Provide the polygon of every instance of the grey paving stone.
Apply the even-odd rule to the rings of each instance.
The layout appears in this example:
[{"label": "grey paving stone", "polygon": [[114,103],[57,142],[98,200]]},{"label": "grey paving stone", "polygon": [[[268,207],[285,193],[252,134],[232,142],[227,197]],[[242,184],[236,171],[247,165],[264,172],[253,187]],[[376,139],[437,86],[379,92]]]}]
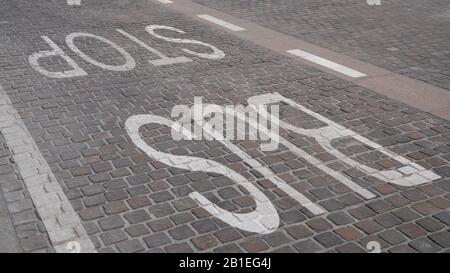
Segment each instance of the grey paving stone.
[{"label": "grey paving stone", "polygon": [[157,247],[160,246],[165,245],[171,242],[168,236],[165,234],[161,232],[153,234],[152,234],[143,238],[148,247],[151,248]]},{"label": "grey paving stone", "polygon": [[242,236],[236,229],[229,227],[231,228],[227,228],[214,232],[214,236],[216,236],[219,241],[223,243],[227,243],[238,240],[243,237]]},{"label": "grey paving stone", "polygon": [[102,240],[105,245],[110,245],[115,244],[122,241],[126,240],[127,238],[126,234],[121,230],[119,229],[115,229],[117,230],[112,230],[101,234],[100,236]]},{"label": "grey paving stone", "polygon": [[151,194],[149,196],[152,201],[156,203],[159,203],[171,200],[175,199],[174,198],[174,197],[170,192],[166,191],[161,191],[163,192],[159,192]]},{"label": "grey paving stone", "polygon": [[415,222],[425,229],[430,232],[432,232],[436,231],[440,229],[445,226],[441,223],[441,222],[431,217],[428,217],[420,219]]},{"label": "grey paving stone", "polygon": [[122,227],[126,224],[120,216],[114,215],[116,216],[110,216],[99,220],[99,224],[102,229],[103,230],[105,231],[115,229],[121,227]]},{"label": "grey paving stone", "polygon": [[177,211],[183,211],[191,209],[198,206],[197,205],[191,198],[183,198],[181,199],[175,200],[172,204]]},{"label": "grey paving stone", "polygon": [[170,216],[171,221],[176,225],[178,225],[190,222],[194,220],[195,219],[191,212],[184,212],[182,213],[181,213]]},{"label": "grey paving stone", "polygon": [[420,215],[415,212],[409,208],[407,207],[405,207],[392,212],[393,214],[403,221],[409,221],[414,220],[420,218]]},{"label": "grey paving stone", "polygon": [[410,246],[416,250],[422,253],[434,253],[440,251],[441,249],[439,246],[427,238],[419,238],[421,239],[417,239],[409,243]]},{"label": "grey paving stone", "polygon": [[285,222],[289,224],[292,223],[298,223],[304,221],[306,218],[300,211],[296,210],[292,210],[288,211],[280,213],[280,218]]},{"label": "grey paving stone", "polygon": [[137,224],[139,225],[134,225],[127,228],[125,230],[128,234],[128,235],[132,237],[136,237],[150,233],[150,231],[146,226],[142,224]]},{"label": "grey paving stone", "polygon": [[324,232],[326,233],[322,233],[316,236],[314,236],[315,241],[316,240],[325,247],[327,248],[335,246],[343,242],[338,236],[331,232]]},{"label": "grey paving stone", "polygon": [[402,222],[400,219],[393,215],[389,213],[385,214],[384,214],[374,217],[374,221],[386,228],[390,228],[391,227],[396,226],[402,223]]},{"label": "grey paving stone", "polygon": [[270,252],[273,253],[295,253],[295,250],[290,246],[283,246],[285,247],[278,248]]},{"label": "grey paving stone", "polygon": [[369,208],[377,213],[383,213],[389,211],[393,209],[393,206],[382,200],[377,200],[367,204],[367,205]]},{"label": "grey paving stone", "polygon": [[151,218],[149,214],[144,210],[138,210],[136,211],[132,211],[128,213],[124,214],[124,216],[123,216],[129,224],[134,224],[144,222],[150,219]]},{"label": "grey paving stone", "polygon": [[101,231],[100,227],[94,222],[86,222],[88,223],[84,223],[83,226],[85,229],[88,235],[96,234],[97,233]]},{"label": "grey paving stone", "polygon": [[165,218],[161,218],[163,219],[157,219],[153,221],[148,222],[147,224],[151,229],[152,231],[156,232],[160,231],[167,230],[173,227],[173,224],[169,219]]},{"label": "grey paving stone", "polygon": [[437,233],[434,233],[428,236],[430,239],[439,245],[444,248],[446,248],[450,247],[450,231],[448,230],[440,232]]},{"label": "grey paving stone", "polygon": [[191,223],[192,227],[200,234],[202,234],[210,232],[218,229],[218,227],[216,223],[210,219],[201,219],[203,220],[196,221]]},{"label": "grey paving stone", "polygon": [[217,246],[218,245],[217,241],[213,236],[209,235],[202,235],[202,236],[191,239],[191,241],[196,248],[200,251],[203,251],[211,249]]},{"label": "grey paving stone", "polygon": [[310,236],[314,234],[313,232],[304,225],[300,224],[296,225],[293,225],[286,228],[287,233],[295,239],[297,239],[296,240],[305,238]]},{"label": "grey paving stone", "polygon": [[182,240],[191,237],[195,235],[195,232],[187,225],[180,225],[182,226],[178,226],[168,231],[169,234],[173,239],[178,240]]},{"label": "grey paving stone", "polygon": [[309,228],[316,232],[322,232],[328,230],[329,230],[333,227],[332,226],[326,219],[320,218],[315,218],[315,219],[307,221],[305,223]]},{"label": "grey paving stone", "polygon": [[349,224],[354,222],[355,220],[345,212],[344,211],[340,211],[331,214],[327,216],[328,219],[336,225],[344,225]]},{"label": "grey paving stone", "polygon": [[359,246],[353,243],[348,243],[339,246],[335,248],[337,252],[342,253],[364,253],[367,251],[365,250]]},{"label": "grey paving stone", "polygon": [[302,253],[316,253],[322,250],[324,248],[317,243],[310,239],[306,239],[308,240],[301,241],[297,243],[294,244],[293,247]]},{"label": "grey paving stone", "polygon": [[389,249],[390,254],[391,253],[416,253],[418,252],[409,246],[407,245],[399,245]]},{"label": "grey paving stone", "polygon": [[444,211],[437,213],[432,216],[437,219],[443,223],[448,226],[450,226],[450,211]]},{"label": "grey paving stone", "polygon": [[146,207],[152,204],[151,203],[150,199],[147,196],[143,195],[140,196],[138,196],[127,199],[127,202],[129,206],[133,209],[136,209]]},{"label": "grey paving stone", "polygon": [[153,205],[148,208],[149,211],[151,215],[153,215],[158,218],[174,214],[175,212],[175,210],[167,203],[162,203],[164,204]]},{"label": "grey paving stone", "polygon": [[144,250],[144,248],[142,244],[139,240],[133,239],[135,240],[131,240],[119,243],[117,246],[117,247],[121,253],[134,253],[139,252]]},{"label": "grey paving stone", "polygon": [[418,225],[410,222],[411,223],[408,223],[398,226],[397,229],[411,239],[414,239],[423,236],[427,234],[426,230],[425,230]]},{"label": "grey paving stone", "polygon": [[35,251],[41,249],[47,248],[48,247],[46,239],[45,240],[44,236],[40,235],[41,236],[35,236],[27,238],[21,239],[20,238],[20,243],[22,246],[24,251]]},{"label": "grey paving stone", "polygon": [[[2,191],[0,187],[0,253],[19,253],[23,251],[19,243],[18,237],[10,218],[10,215],[7,209],[5,199]],[[46,241],[44,240],[43,244],[40,243],[39,238],[28,241],[27,249],[39,249],[40,244],[45,246],[43,247],[47,247]],[[17,200],[13,202],[18,202]]]},{"label": "grey paving stone", "polygon": [[193,250],[190,245],[184,242],[182,243],[177,243],[164,247],[165,250],[169,253],[192,253],[193,251]]},{"label": "grey paving stone", "polygon": [[103,206],[105,213],[109,215],[121,213],[129,210],[129,209],[125,203],[124,201],[117,201],[115,202],[110,202],[106,204]]},{"label": "grey paving stone", "polygon": [[80,216],[82,220],[91,220],[102,217],[104,215],[102,211],[99,207],[90,207],[92,208],[87,208],[79,212]]},{"label": "grey paving stone", "polygon": [[125,190],[121,189],[118,190],[110,191],[109,191],[105,193],[105,195],[106,199],[110,202],[127,199],[128,195]]},{"label": "grey paving stone", "polygon": [[349,213],[356,218],[360,220],[365,219],[371,217],[375,215],[375,212],[367,207],[365,206],[361,206],[354,209],[349,210]]},{"label": "grey paving stone", "polygon": [[272,247],[277,247],[281,245],[289,243],[291,240],[281,231],[277,231],[270,234],[268,234],[263,237],[266,242]]},{"label": "grey paving stone", "polygon": [[251,238],[253,239],[249,239],[241,244],[241,245],[247,252],[251,253],[255,253],[264,251],[268,249],[269,249],[269,247],[264,241],[264,240],[257,238]]},{"label": "grey paving stone", "polygon": [[372,234],[377,232],[383,229],[382,226],[379,225],[375,222],[371,220],[365,220],[355,224],[355,226],[362,230],[363,231],[368,234]]},{"label": "grey paving stone", "polygon": [[240,253],[244,252],[239,248],[239,246],[235,244],[228,244],[221,246],[214,249],[214,252],[219,253]]},{"label": "grey paving stone", "polygon": [[401,233],[394,229],[390,229],[380,233],[379,236],[385,241],[392,245],[396,245],[405,241],[406,241],[406,239]]}]

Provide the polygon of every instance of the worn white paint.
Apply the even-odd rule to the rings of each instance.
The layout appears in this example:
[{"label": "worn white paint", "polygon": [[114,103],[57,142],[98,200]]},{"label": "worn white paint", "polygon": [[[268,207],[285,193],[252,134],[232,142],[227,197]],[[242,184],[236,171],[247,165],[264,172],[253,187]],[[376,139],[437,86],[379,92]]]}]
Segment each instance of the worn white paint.
[{"label": "worn white paint", "polygon": [[[184,127],[182,123],[172,121],[160,116],[150,115],[139,115],[130,117],[126,123],[126,129],[132,140],[137,146],[153,159],[173,167],[196,171],[211,172],[224,175],[245,187],[254,198],[257,205],[255,211],[245,214],[234,214],[221,209],[197,192],[193,192],[189,196],[195,200],[210,213],[232,226],[248,231],[259,233],[269,233],[278,227],[279,219],[277,212],[266,196],[243,177],[218,162],[190,156],[177,156],[165,153],[159,152],[148,145],[141,137],[138,129],[145,124],[156,123],[170,127],[172,131],[180,133],[190,140],[197,139],[196,135],[201,131],[210,137],[204,139],[214,139],[219,141],[251,167],[315,215],[323,214],[325,211],[274,174],[271,170],[253,158],[226,138],[221,130],[216,130],[207,122],[202,122],[204,115],[208,115],[210,111],[220,108],[220,113],[226,113],[240,119],[248,122],[252,128],[268,135],[268,139],[275,139],[288,148],[292,152],[323,171],[365,198],[370,199],[376,197],[373,193],[354,182],[348,177],[328,167],[321,161],[279,135],[274,136],[272,131],[267,128],[261,128],[257,120],[247,119],[245,111],[241,112],[217,105],[211,104],[202,104],[200,106],[211,110],[207,111],[200,111],[193,107],[189,110],[193,112],[188,115],[194,122],[194,133]],[[282,102],[286,103],[327,124],[327,126],[313,129],[304,129],[292,125],[272,116],[271,121],[277,120],[281,128],[315,139],[324,149],[346,165],[356,168],[367,174],[386,182],[404,186],[416,186],[442,177],[405,158],[392,152],[360,135],[301,105],[277,93],[271,93],[250,97],[247,102],[258,111],[265,111],[266,107],[258,106]],[[355,161],[340,152],[331,145],[331,141],[343,137],[351,137],[399,162],[405,165],[395,170],[378,170]],[[182,111],[189,111],[186,105]],[[272,115],[266,112],[267,117]]]},{"label": "worn white paint", "polygon": [[225,21],[215,17],[208,15],[198,15],[198,17],[223,27],[233,31],[242,31],[246,29],[231,23]]},{"label": "worn white paint", "polygon": [[[218,139],[221,143],[238,156],[247,164],[260,173],[267,179],[311,212],[312,214],[317,215],[321,214],[325,212],[322,208],[318,206],[302,194],[297,191],[271,171],[268,167],[264,166],[241,149],[232,143],[231,141],[220,136],[217,131],[212,128],[208,123],[202,123],[203,130],[207,134],[213,135],[213,139]],[[244,112],[240,113],[233,110],[233,113],[227,112],[237,118],[244,121],[247,120],[250,126],[255,130],[260,130],[260,133],[268,135],[268,139],[276,140],[283,144],[288,142],[282,138],[277,134],[267,128],[263,125],[259,124],[257,120],[247,119]],[[276,117],[272,117],[273,121],[278,120]],[[195,119],[195,123],[199,124],[199,121]],[[208,108],[208,105],[204,106]]]},{"label": "worn white paint", "polygon": [[[134,68],[136,65],[134,58],[126,51],[121,47],[115,43],[103,37],[88,33],[75,32],[70,34],[66,36],[66,42],[70,49],[76,53],[82,58],[86,61],[92,64],[107,70],[116,71],[128,71]],[[77,47],[74,43],[75,38],[79,37],[86,37],[96,39],[104,43],[108,44],[119,52],[125,59],[125,63],[121,65],[108,65],[95,60],[88,56]]]},{"label": "worn white paint", "polygon": [[205,46],[209,48],[214,52],[210,53],[201,53],[193,51],[189,49],[184,48],[181,50],[187,53],[201,58],[212,59],[216,60],[221,59],[225,57],[225,53],[214,46],[197,40],[188,39],[174,38],[166,37],[155,32],[157,30],[168,30],[183,34],[185,34],[185,32],[179,29],[172,27],[168,26],[156,25],[150,25],[145,28],[148,33],[157,38],[166,41],[175,43],[186,44],[192,44]]},{"label": "worn white paint", "polygon": [[[280,127],[281,127],[299,134],[314,138],[317,142],[331,154],[339,160],[349,166],[354,167],[367,174],[386,182],[402,186],[414,186],[442,178],[432,171],[428,170],[406,158],[395,153],[368,139],[351,130],[344,127],[321,115],[277,93],[271,93],[252,97],[247,101],[251,104],[261,103],[266,104],[284,102],[327,124],[325,127],[314,129],[305,129],[297,127],[280,120]],[[405,166],[399,168],[395,170],[378,170],[356,161],[343,154],[331,145],[331,141],[343,137],[351,137],[380,152]],[[287,147],[307,160],[312,164],[321,169],[364,197],[369,199],[374,197],[374,195],[353,182],[341,174],[335,171],[330,169],[315,158],[306,154],[297,147],[290,145]]]},{"label": "worn white paint", "polygon": [[44,224],[52,244],[57,252],[67,252],[66,243],[75,241],[80,247],[80,252],[96,252],[95,248],[83,226],[78,215],[73,209],[57,180],[30,134],[17,111],[13,106],[7,94],[0,85],[0,130],[13,157],[19,172],[34,204],[38,213]]},{"label": "worn white paint", "polygon": [[165,55],[161,52],[158,50],[151,47],[146,44],[141,40],[134,36],[120,29],[115,30],[131,40],[149,51],[154,54],[160,57],[160,59],[154,60],[149,60],[149,63],[156,66],[170,65],[174,64],[181,63],[191,62],[192,60],[184,56],[171,58]]},{"label": "worn white paint", "polygon": [[81,4],[81,0],[67,0],[67,4],[71,6],[80,6]]},{"label": "worn white paint", "polygon": [[306,60],[317,64],[323,66],[327,68],[348,76],[354,78],[363,77],[368,75],[365,74],[350,68],[331,61],[318,56],[299,49],[294,49],[292,50],[288,50],[287,52],[294,55],[302,58]]},{"label": "worn white paint", "polygon": [[[45,76],[52,78],[66,78],[84,76],[88,74],[71,58],[54,42],[50,38],[46,36],[40,36],[52,49],[50,50],[37,52],[30,55],[28,59],[30,64],[35,70],[39,72]],[[69,66],[73,68],[72,70],[62,71],[57,71],[55,72],[44,69],[39,63],[39,60],[43,58],[47,58],[49,57],[59,57],[66,61]]]},{"label": "worn white paint", "polygon": [[178,156],[157,151],[147,144],[141,137],[139,133],[139,128],[144,125],[154,123],[164,125],[184,134],[188,138],[193,139],[193,134],[185,129],[178,123],[159,116],[151,115],[136,115],[129,118],[126,122],[125,127],[133,143],[143,151],[150,157],[172,167],[184,169],[192,171],[200,171],[221,174],[229,178],[246,189],[254,198],[256,205],[255,210],[247,213],[232,213],[221,208],[210,201],[199,192],[192,192],[189,196],[212,215],[232,226],[243,230],[262,234],[272,232],[278,228],[279,224],[279,217],[277,212],[270,200],[257,188],[245,178],[241,175],[225,166],[215,161],[205,159],[191,156]]}]

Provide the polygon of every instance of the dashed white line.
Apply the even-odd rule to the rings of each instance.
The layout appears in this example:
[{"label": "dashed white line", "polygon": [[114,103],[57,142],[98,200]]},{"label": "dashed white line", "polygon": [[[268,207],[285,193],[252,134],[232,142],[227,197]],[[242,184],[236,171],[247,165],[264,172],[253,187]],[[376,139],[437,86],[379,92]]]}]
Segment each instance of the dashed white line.
[{"label": "dashed white line", "polygon": [[302,58],[306,60],[317,64],[338,72],[348,76],[351,77],[355,78],[367,76],[366,74],[360,72],[355,70],[339,64],[310,53],[303,51],[299,49],[294,49],[292,50],[288,50],[287,52],[291,54]]},{"label": "dashed white line", "polygon": [[81,5],[81,0],[67,0],[67,4],[71,6],[75,5],[77,6]]},{"label": "dashed white line", "polygon": [[39,215],[45,226],[53,246],[57,252],[67,252],[66,243],[76,241],[80,246],[82,252],[97,252],[86,232],[77,213],[73,209],[57,180],[30,134],[17,111],[8,96],[0,84],[0,130],[13,157],[19,172],[21,176]]},{"label": "dashed white line", "polygon": [[159,2],[165,4],[170,4],[174,2],[170,0],[169,0],[156,0]]},{"label": "dashed white line", "polygon": [[203,19],[213,23],[229,29],[233,31],[241,31],[245,30],[245,29],[241,27],[234,24],[230,23],[209,15],[196,15],[199,17]]}]

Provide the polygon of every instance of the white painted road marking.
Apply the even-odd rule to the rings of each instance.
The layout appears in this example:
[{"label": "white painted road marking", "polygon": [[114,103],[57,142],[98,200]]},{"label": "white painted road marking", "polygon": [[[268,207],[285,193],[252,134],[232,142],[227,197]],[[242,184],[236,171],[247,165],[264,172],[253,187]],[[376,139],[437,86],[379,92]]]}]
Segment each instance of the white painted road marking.
[{"label": "white painted road marking", "polygon": [[[442,178],[435,173],[408,159],[393,152],[351,130],[344,127],[321,115],[277,93],[269,93],[269,94],[253,96],[248,99],[249,104],[253,105],[258,104],[267,104],[284,102],[310,115],[327,124],[328,126],[315,129],[305,129],[297,127],[280,120],[280,127],[305,136],[314,138],[318,143],[338,160],[352,167],[357,168],[367,174],[389,183],[407,187],[418,185]],[[406,166],[391,170],[377,170],[353,160],[336,149],[331,144],[331,142],[342,137],[351,137],[398,162]],[[305,154],[301,149],[292,145],[291,147],[286,143],[285,145],[293,152],[303,157],[315,166],[321,169],[341,182],[367,199],[375,197],[374,195],[343,176],[339,173],[329,168],[310,156]]]},{"label": "white painted road marking", "polygon": [[169,0],[158,0],[159,2],[165,4],[170,4],[174,2],[170,0]]},{"label": "white painted road marking", "polygon": [[81,0],[67,0],[67,4],[71,6],[76,5],[78,6],[81,5]]},{"label": "white painted road marking", "polygon": [[288,50],[287,52],[294,55],[302,58],[306,60],[317,64],[338,72],[348,76],[351,77],[355,78],[367,76],[366,74],[360,72],[355,70],[339,64],[323,58],[304,51],[298,49],[294,49],[292,50]]},{"label": "white painted road marking", "polygon": [[190,62],[193,60],[183,56],[179,57],[171,58],[165,55],[161,52],[149,46],[142,41],[140,40],[136,37],[120,29],[115,30],[131,40],[149,51],[154,54],[159,56],[160,58],[161,59],[153,60],[149,60],[150,63],[156,66],[167,65]]},{"label": "white painted road marking", "polygon": [[221,26],[229,29],[233,31],[241,31],[246,30],[243,28],[238,26],[227,22],[212,16],[208,15],[198,15],[198,17]]},{"label": "white painted road marking", "polygon": [[19,114],[13,106],[7,94],[0,84],[0,130],[13,157],[21,176],[39,215],[43,222],[46,228],[52,244],[57,252],[67,252],[66,243],[70,241],[75,241],[79,243],[82,252],[96,252],[95,248],[82,225],[78,215],[73,209],[57,180],[23,122]]},{"label": "white painted road marking", "polygon": [[[135,68],[136,63],[133,57],[122,47],[110,40],[103,37],[88,33],[82,33],[76,32],[66,36],[65,40],[69,48],[87,62],[107,70],[116,71],[128,71]],[[69,78],[89,75],[54,42],[48,36],[41,36],[44,40],[52,49],[36,52],[29,56],[29,63],[35,70],[48,77],[55,78]],[[75,44],[74,39],[79,37],[87,37],[92,39],[96,39],[107,44],[119,52],[125,60],[125,63],[121,65],[108,65],[93,59],[79,49]],[[145,29],[149,34],[156,38],[170,43],[187,44],[193,44],[207,47],[213,52],[209,53],[204,53],[193,51],[187,48],[181,48],[181,51],[200,58],[214,60],[218,60],[225,57],[225,53],[221,50],[214,46],[197,40],[167,37],[157,33],[157,30],[169,30],[177,33],[186,34],[183,30],[168,26],[156,25],[148,25]],[[120,29],[115,30],[131,40],[154,54],[159,56],[161,59],[153,60],[149,60],[149,63],[156,66],[176,64],[193,61],[185,56],[175,57],[168,57],[161,52],[149,46],[136,37]],[[73,68],[72,70],[60,71],[49,71],[42,67],[39,63],[40,58],[59,57],[65,60],[67,64]]]},{"label": "white painted road marking", "polygon": [[151,158],[172,167],[193,171],[202,171],[212,173],[220,174],[234,181],[243,187],[253,196],[256,206],[253,211],[246,213],[233,213],[221,208],[210,201],[203,195],[198,192],[193,192],[188,195],[192,198],[197,201],[197,203],[211,214],[231,226],[247,231],[262,234],[270,233],[278,229],[280,218],[275,208],[266,195],[244,177],[235,171],[215,161],[191,156],[174,155],[167,153],[157,151],[145,142],[140,136],[139,129],[142,125],[157,123],[169,127],[183,134],[190,139],[194,139],[194,135],[189,131],[183,128],[180,123],[155,115],[135,115],[127,119],[125,126],[126,130],[134,144],[147,154]]},{"label": "white painted road marking", "polygon": [[[351,130],[346,128],[311,110],[277,93],[271,93],[249,97],[247,101],[252,107],[284,102],[327,124],[328,125],[320,128],[310,129],[300,128],[278,119],[280,127],[304,136],[313,138],[326,150],[338,160],[347,165],[358,169],[368,175],[389,183],[404,186],[414,186],[442,178],[439,175],[391,151]],[[215,161],[191,156],[181,156],[160,152],[154,149],[141,138],[139,128],[146,124],[155,123],[166,126],[192,140],[198,132],[194,127],[194,133],[178,122],[154,115],[136,115],[128,118],[125,125],[127,132],[134,144],[152,158],[172,167],[195,171],[211,172],[223,175],[244,186],[253,197],[257,205],[255,211],[241,214],[231,212],[221,209],[198,192],[194,192],[188,195],[212,215],[232,226],[246,231],[260,233],[268,233],[273,231],[279,226],[279,218],[277,212],[266,196],[242,176],[225,166]],[[225,145],[230,151],[238,156],[249,166],[261,174],[315,215],[323,214],[325,211],[286,183],[263,165],[227,139],[207,122],[199,122],[206,116],[195,116],[196,109],[195,105],[190,109],[195,113],[188,115],[200,129]],[[332,141],[344,137],[351,137],[395,160],[405,166],[392,170],[378,170],[353,160],[333,147]],[[282,137],[277,136],[278,141],[292,152],[323,171],[366,199],[376,198],[376,195],[354,182],[348,177],[330,168],[321,161]],[[247,119],[245,113],[233,110],[232,116],[246,121],[255,129],[262,125],[251,118]],[[204,104],[206,108],[215,109],[220,113],[224,113],[225,109],[218,105],[212,104]],[[271,139],[275,139],[272,132],[266,128],[260,131],[268,134]],[[259,110],[265,111],[265,107]]]},{"label": "white painted road marking", "polygon": [[[92,64],[107,70],[116,71],[128,71],[133,69],[136,65],[134,58],[124,49],[115,43],[103,37],[88,33],[75,32],[70,34],[66,36],[66,42],[68,46],[72,51],[76,53],[82,58],[86,61]],[[108,65],[95,60],[90,57],[80,50],[74,43],[74,39],[79,37],[87,37],[91,38],[96,39],[111,46],[113,48],[117,50],[125,59],[125,63],[121,65]]]}]

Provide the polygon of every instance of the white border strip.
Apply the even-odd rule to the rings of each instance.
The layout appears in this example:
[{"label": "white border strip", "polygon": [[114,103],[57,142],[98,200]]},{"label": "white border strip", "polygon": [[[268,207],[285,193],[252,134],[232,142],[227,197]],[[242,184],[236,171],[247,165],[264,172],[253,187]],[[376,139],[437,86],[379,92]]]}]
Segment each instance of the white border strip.
[{"label": "white border strip", "polygon": [[367,76],[366,74],[360,72],[355,70],[339,64],[323,58],[312,54],[301,50],[299,49],[295,49],[291,50],[288,50],[287,52],[294,55],[302,58],[306,60],[317,64],[338,72],[348,76],[351,77],[355,78]]},{"label": "white border strip", "polygon": [[170,0],[156,0],[159,2],[165,4],[171,4],[174,2]]},{"label": "white border strip", "polygon": [[229,29],[233,31],[241,31],[245,30],[245,29],[241,27],[227,22],[212,16],[208,15],[196,15],[199,17],[203,19],[213,23]]},{"label": "white border strip", "polygon": [[67,0],[67,4],[71,6],[75,6],[73,5],[80,6],[81,4],[81,0]]},{"label": "white border strip", "polygon": [[67,243],[72,242],[76,242],[79,246],[80,252],[96,252],[95,248],[83,226],[78,215],[73,209],[57,180],[37,146],[4,89],[0,86],[0,130],[15,161],[18,170],[21,176],[39,215],[45,226],[53,246],[57,252],[69,252],[74,249],[67,249]]}]

